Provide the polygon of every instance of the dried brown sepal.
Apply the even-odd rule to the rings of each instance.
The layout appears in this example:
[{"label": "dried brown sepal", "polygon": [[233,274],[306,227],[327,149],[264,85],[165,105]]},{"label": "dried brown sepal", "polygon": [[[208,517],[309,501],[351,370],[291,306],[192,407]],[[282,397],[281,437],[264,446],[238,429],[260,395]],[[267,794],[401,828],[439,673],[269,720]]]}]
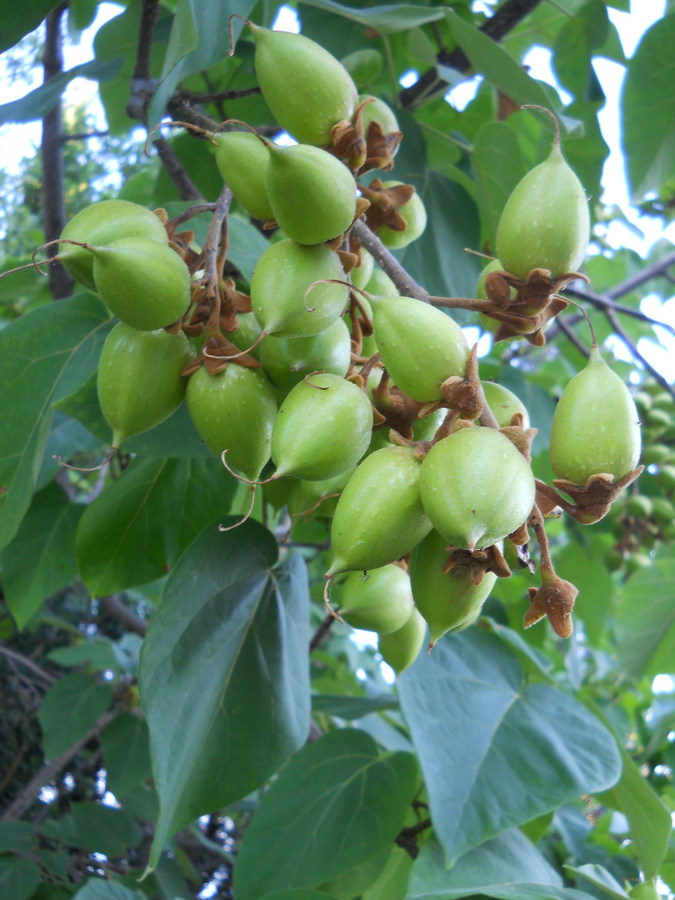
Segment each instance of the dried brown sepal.
[{"label": "dried brown sepal", "polygon": [[388,171],[394,167],[394,158],[403,136],[402,132],[396,131],[385,134],[379,123],[373,120],[369,123],[366,135],[366,158],[360,170],[360,174],[376,169]]},{"label": "dried brown sepal", "polygon": [[162,208],[157,208],[152,211],[165,226],[169,219],[166,209]]},{"label": "dried brown sepal", "polygon": [[571,583],[560,578],[553,572],[542,570],[542,586],[538,589],[533,587],[529,588],[530,606],[524,616],[524,627],[528,628],[540,621],[543,617],[547,617],[555,633],[562,638],[567,638],[572,634],[573,626],[571,613],[579,590]]},{"label": "dried brown sepal", "polygon": [[235,363],[245,367],[256,368],[261,368],[261,363],[247,353],[241,351],[221,334],[216,334],[207,338],[198,357],[195,361],[201,363],[211,375],[224,370],[228,364]]},{"label": "dried brown sepal", "polygon": [[528,522],[526,521],[515,531],[506,537],[517,547],[523,546],[527,544],[529,540]]},{"label": "dried brown sepal", "polygon": [[462,566],[469,569],[471,581],[475,584],[480,584],[486,573],[491,572],[500,578],[507,578],[512,574],[509,566],[501,551],[497,545],[473,551],[455,547],[451,544],[447,548],[449,555],[443,567],[443,574],[458,566]]},{"label": "dried brown sepal", "polygon": [[366,222],[370,229],[375,232],[383,224],[395,231],[405,231],[408,223],[398,211],[400,207],[407,203],[415,192],[413,185],[402,184],[387,188],[383,188],[382,179],[376,178],[371,183],[369,187],[359,186],[363,196],[369,200],[371,205],[366,212]]},{"label": "dried brown sepal", "polygon": [[[557,294],[570,282],[578,278],[588,281],[587,277],[579,273],[567,273],[554,279],[548,269],[534,268],[524,280],[504,270],[488,274],[485,283],[487,305],[481,304],[481,311],[501,324],[494,337],[495,342],[523,336],[536,347],[545,345],[544,330],[548,323],[567,307],[568,302]],[[516,291],[516,297],[511,297],[512,289]]]},{"label": "dried brown sepal", "polygon": [[336,250],[343,267],[345,274],[347,274],[359,264],[359,257],[354,253],[340,249]]},{"label": "dried brown sepal", "polygon": [[[503,428],[499,429],[514,445],[524,457],[529,464],[531,461],[531,450],[533,441],[537,433],[538,429],[534,428],[523,429],[522,424],[512,424]],[[522,423],[522,414],[516,414],[513,418],[519,417]]]},{"label": "dried brown sepal", "polygon": [[389,170],[393,167],[395,155],[403,135],[398,131],[384,134],[379,123],[375,121],[370,122],[367,129],[364,129],[363,118],[363,111],[368,104],[373,102],[375,98],[368,97],[357,108],[352,122],[344,120],[336,124],[331,131],[331,145],[328,149],[332,154],[345,161],[354,175],[363,174],[373,169]]},{"label": "dried brown sepal", "polygon": [[482,412],[484,401],[484,396],[480,380],[477,356],[477,344],[473,345],[468,358],[465,377],[451,376],[442,383],[440,387],[444,402],[449,408],[459,411],[461,417],[465,419],[476,419]]},{"label": "dried brown sepal", "polygon": [[601,520],[608,512],[612,504],[624,490],[628,486],[636,480],[643,470],[645,466],[640,466],[617,481],[609,473],[599,473],[591,476],[583,486],[564,479],[554,479],[553,484],[558,491],[562,491],[572,498],[574,505],[570,504],[561,497],[559,504],[569,515],[582,524],[593,524]]},{"label": "dried brown sepal", "polygon": [[[373,406],[384,418],[384,423],[378,427],[388,427],[393,429],[406,439],[412,439],[413,435],[412,423],[417,419],[420,411],[425,405],[408,397],[398,387],[391,385],[389,375],[385,367],[379,384],[372,390]],[[367,373],[365,366],[361,374],[367,379]]]}]

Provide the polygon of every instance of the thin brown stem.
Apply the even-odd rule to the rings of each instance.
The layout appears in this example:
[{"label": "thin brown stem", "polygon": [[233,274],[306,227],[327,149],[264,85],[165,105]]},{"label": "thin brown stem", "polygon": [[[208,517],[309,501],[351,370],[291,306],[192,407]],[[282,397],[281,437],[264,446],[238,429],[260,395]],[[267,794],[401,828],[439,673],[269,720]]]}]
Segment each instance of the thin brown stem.
[{"label": "thin brown stem", "polygon": [[11,649],[4,644],[0,644],[0,655],[28,669],[49,685],[52,685],[57,679],[30,659],[17,651]]},{"label": "thin brown stem", "polygon": [[327,638],[333,625],[336,620],[334,616],[328,613],[316,630],[310,642],[309,649],[310,654]]},{"label": "thin brown stem", "polygon": [[627,333],[619,321],[615,312],[609,308],[604,308],[604,313],[617,336],[621,339],[628,349],[635,360],[642,364],[644,367],[661,386],[675,399],[675,385],[669,383],[667,379],[650,363],[638,349],[637,346]]},{"label": "thin brown stem", "polygon": [[204,197],[189,176],[186,170],[176,156],[168,141],[159,135],[153,142],[156,147],[161,161],[167,173],[178,190],[182,200],[189,201],[193,200],[204,201]]}]

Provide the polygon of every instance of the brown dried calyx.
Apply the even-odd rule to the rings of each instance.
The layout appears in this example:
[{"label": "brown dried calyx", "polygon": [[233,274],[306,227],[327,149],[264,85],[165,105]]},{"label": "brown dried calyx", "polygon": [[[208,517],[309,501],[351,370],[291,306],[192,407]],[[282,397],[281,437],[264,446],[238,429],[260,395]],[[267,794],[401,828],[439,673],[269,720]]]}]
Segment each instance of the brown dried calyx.
[{"label": "brown dried calyx", "polygon": [[233,362],[245,367],[256,368],[261,368],[261,363],[244,351],[240,351],[238,347],[229,341],[221,334],[216,334],[207,338],[198,356],[184,368],[181,374],[185,376],[190,375],[203,365],[210,374],[215,374],[224,370],[228,364]]},{"label": "brown dried calyx", "polygon": [[[559,507],[578,522],[587,525],[593,524],[601,520],[608,512],[612,504],[628,485],[634,482],[643,471],[644,466],[640,466],[617,481],[608,472],[591,475],[583,486],[564,479],[553,479],[554,488],[536,479],[537,501],[543,515],[550,515],[555,508]],[[572,498],[573,504],[561,496],[557,491],[562,491]]]},{"label": "brown dried calyx", "polygon": [[[548,323],[568,306],[568,302],[556,293],[573,280],[579,279],[588,280],[583,274],[577,272],[564,274],[554,279],[548,269],[536,268],[532,269],[525,280],[505,271],[490,272],[485,281],[486,301],[477,301],[481,312],[499,322],[500,326],[494,337],[495,342],[524,336],[531,344],[540,347],[545,344],[544,330]],[[517,292],[515,298],[511,299],[511,288]]]},{"label": "brown dried calyx", "polygon": [[395,231],[405,231],[407,227],[406,219],[397,211],[408,202],[415,192],[413,185],[401,184],[387,188],[383,188],[383,182],[378,178],[374,178],[369,187],[359,186],[362,194],[371,204],[365,215],[367,226],[375,233],[381,225],[385,225]]},{"label": "brown dried calyx", "polygon": [[403,135],[399,130],[385,135],[378,121],[371,121],[366,130],[363,123],[363,109],[375,99],[369,97],[357,107],[353,123],[345,120],[336,124],[331,131],[332,146],[328,150],[339,158],[345,161],[354,175],[361,175],[373,169],[390,170],[394,164],[394,157]]},{"label": "brown dried calyx", "polygon": [[534,531],[540,547],[540,568],[542,583],[540,588],[529,588],[530,606],[524,615],[524,627],[529,628],[546,616],[556,634],[563,638],[567,638],[572,634],[573,626],[571,613],[579,590],[571,583],[562,579],[556,574],[550,556],[547,537],[544,526],[544,516],[536,503],[528,521]]},{"label": "brown dried calyx", "polygon": [[447,549],[449,554],[446,562],[443,567],[443,572],[446,573],[459,565],[469,569],[471,581],[475,584],[481,583],[486,573],[491,572],[501,578],[511,577],[511,570],[498,546],[494,545],[480,550],[471,551],[449,545]]}]

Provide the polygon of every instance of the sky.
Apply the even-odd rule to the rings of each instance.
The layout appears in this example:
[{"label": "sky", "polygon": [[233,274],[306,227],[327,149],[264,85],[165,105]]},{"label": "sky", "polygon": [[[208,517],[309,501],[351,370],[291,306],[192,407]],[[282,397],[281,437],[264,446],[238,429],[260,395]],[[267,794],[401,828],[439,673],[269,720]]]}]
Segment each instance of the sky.
[{"label": "sky", "polygon": [[[608,100],[599,115],[600,128],[611,152],[604,166],[602,202],[621,207],[634,228],[617,221],[611,223],[605,239],[612,248],[629,247],[644,257],[656,241],[664,237],[675,243],[675,222],[664,231],[659,219],[641,216],[630,205],[621,152],[619,114],[619,97],[625,71],[621,65],[598,57],[594,62],[594,69]],[[626,56],[631,57],[643,33],[665,13],[666,0],[632,0],[630,14],[609,8],[609,16],[616,27]],[[0,127],[0,156],[5,172],[16,172],[23,158],[34,155],[40,141],[40,122]],[[78,45],[69,45],[64,49],[65,67],[69,68],[92,59],[92,38],[103,23],[122,10],[116,3],[101,3],[95,23],[81,35]],[[88,103],[98,119],[97,128],[106,128],[104,113],[96,97],[97,83],[80,78],[70,83],[65,96],[66,104]],[[551,66],[551,52],[543,47],[534,47],[524,61],[534,77],[554,85],[565,102],[565,92],[557,82]],[[665,348],[650,347],[649,352],[654,364],[671,379],[675,379],[675,338],[663,331],[662,338]],[[4,101],[20,98],[41,82],[41,70],[36,69],[33,83],[10,82],[0,57],[0,81]],[[656,318],[675,324],[675,296],[662,304],[654,294],[644,297],[642,308],[644,312]],[[471,79],[449,93],[447,100],[460,109],[468,104],[477,90],[479,79]],[[275,26],[285,30],[297,30],[297,20],[292,10],[282,11]],[[494,4],[481,0],[474,0],[474,10],[491,13]],[[612,348],[615,354],[628,359],[628,352],[619,342]],[[409,83],[418,74],[410,72],[401,77],[402,83]]]}]

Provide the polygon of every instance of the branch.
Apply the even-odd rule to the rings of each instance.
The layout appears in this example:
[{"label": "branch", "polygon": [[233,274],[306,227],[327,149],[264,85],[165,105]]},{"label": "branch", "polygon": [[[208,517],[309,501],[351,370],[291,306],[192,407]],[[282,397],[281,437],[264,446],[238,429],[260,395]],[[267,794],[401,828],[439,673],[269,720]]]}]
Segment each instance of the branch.
[{"label": "branch", "polygon": [[159,7],[159,0],[143,0],[136,59],[132,80],[132,84],[137,81],[146,82],[150,79],[150,62],[154,31]]},{"label": "branch", "polygon": [[580,290],[572,288],[565,288],[564,293],[565,294],[587,302],[603,311],[608,308],[614,311],[640,320],[654,326],[662,327],[666,330],[675,335],[675,327],[666,322],[661,321],[647,315],[641,311],[624,305],[615,303],[607,297],[600,295],[588,290]]},{"label": "branch", "polygon": [[667,270],[670,266],[675,265],[675,250],[665,256],[659,261],[655,263],[606,292],[606,296],[611,299],[615,299],[626,294],[631,292],[636,288],[655,277],[665,276]]},{"label": "branch", "polygon": [[[490,19],[481,26],[480,31],[497,42],[504,37],[542,1],[540,0],[506,0]],[[433,68],[424,73],[414,85],[401,91],[399,95],[400,104],[405,109],[410,109],[440,92],[447,90],[451,85],[439,75],[437,69]],[[443,50],[437,56],[438,64],[464,72],[471,70],[471,64],[462,50],[458,46],[451,51]]]},{"label": "branch", "polygon": [[99,602],[101,609],[109,615],[121,621],[128,630],[141,636],[144,637],[148,628],[148,622],[134,614],[115,594],[104,596],[99,598]]},{"label": "branch", "polygon": [[643,365],[656,381],[675,399],[675,385],[669,383],[667,379],[648,361],[638,349],[636,345],[626,332],[618,319],[614,310],[607,307],[603,310],[605,315],[616,334],[620,337],[629,350],[632,356]]},{"label": "branch", "polygon": [[410,297],[429,303],[429,296],[427,291],[413,280],[412,278],[393,255],[362,220],[357,220],[353,226],[352,232],[361,245],[365,247],[373,256],[380,266],[392,280],[402,295]]},{"label": "branch", "polygon": [[74,757],[76,753],[103,730],[117,716],[117,711],[106,711],[85,735],[66,751],[43,766],[24,787],[0,818],[0,822],[14,821],[20,819],[28,810],[37,797],[42,787],[55,777],[64,766]]},{"label": "branch", "polygon": [[[42,216],[45,241],[50,242],[60,237],[66,221],[64,186],[64,163],[62,137],[61,104],[60,99],[43,118],[41,147],[42,167]],[[61,18],[66,8],[65,2],[47,15],[43,62],[44,84],[63,72],[61,28]],[[48,268],[49,286],[54,300],[66,298],[73,293],[74,279],[59,262],[53,262]],[[58,254],[58,245],[53,244],[45,250],[48,260]]]},{"label": "branch", "polygon": [[203,201],[204,197],[191,179],[187,172],[169,144],[163,137],[156,137],[153,142],[157,149],[162,164],[179,192],[182,200],[189,200]]},{"label": "branch", "polygon": [[309,649],[310,654],[327,638],[333,624],[336,620],[332,614],[327,614],[315,632],[310,642]]},{"label": "branch", "polygon": [[1,655],[30,670],[48,684],[53,684],[57,679],[52,675],[47,672],[29,658],[18,652],[11,649],[4,644],[0,644],[0,655]]}]

